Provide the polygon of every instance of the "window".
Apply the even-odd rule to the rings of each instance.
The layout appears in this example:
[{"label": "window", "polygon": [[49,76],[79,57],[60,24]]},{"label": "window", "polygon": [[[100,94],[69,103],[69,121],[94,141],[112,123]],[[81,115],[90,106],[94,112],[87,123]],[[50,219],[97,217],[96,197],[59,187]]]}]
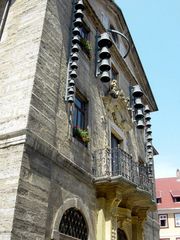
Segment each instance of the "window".
[{"label": "window", "polygon": [[180,197],[174,197],[173,200],[174,198],[174,202],[180,202]]},{"label": "window", "polygon": [[167,228],[168,226],[168,219],[167,214],[162,214],[164,215],[159,215],[159,224],[161,228]]},{"label": "window", "polygon": [[82,27],[80,29],[80,37],[86,40],[89,40],[89,33],[90,31],[86,24],[84,23]]},{"label": "window", "polygon": [[118,80],[118,72],[112,64],[112,68],[111,72],[112,76],[111,75],[112,79],[113,80],[115,80],[113,79]]},{"label": "window", "polygon": [[1,0],[0,3],[0,41],[2,37],[2,36],[6,21],[7,17],[11,2],[11,0]]},{"label": "window", "polygon": [[180,213],[176,213],[178,214],[174,214],[175,224],[176,227],[180,227]]},{"label": "window", "polygon": [[[112,37],[114,41],[116,44],[117,46],[119,43],[118,38],[118,34],[113,32],[111,32]],[[110,24],[110,28],[111,30],[115,30],[115,27],[114,29],[113,25]]]},{"label": "window", "polygon": [[103,25],[105,28],[106,29],[110,28],[109,27],[109,19],[107,15],[106,16],[104,12],[101,12],[101,21]]},{"label": "window", "polygon": [[89,40],[90,36],[90,30],[86,24],[84,22],[83,25],[81,29],[80,30],[80,44],[81,48],[88,57],[90,60],[91,58],[91,45]]},{"label": "window", "polygon": [[81,142],[87,144],[88,140],[89,140],[88,136],[87,125],[87,101],[78,91],[77,94],[75,98],[74,110],[73,117],[73,136],[79,140]]},{"label": "window", "polygon": [[162,203],[162,199],[159,197],[160,198],[156,198],[156,203],[158,204]]}]

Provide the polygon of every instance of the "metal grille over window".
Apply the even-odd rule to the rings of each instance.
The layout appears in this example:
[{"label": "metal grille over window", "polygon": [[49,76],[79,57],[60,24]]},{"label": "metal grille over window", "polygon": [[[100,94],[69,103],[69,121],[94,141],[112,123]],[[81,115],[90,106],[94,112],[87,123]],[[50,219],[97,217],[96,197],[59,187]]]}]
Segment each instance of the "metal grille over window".
[{"label": "metal grille over window", "polygon": [[75,208],[71,208],[67,210],[66,211],[64,214],[60,223],[59,229],[60,233],[62,233],[66,235],[71,236],[75,238],[83,240],[87,240],[88,238],[88,232],[86,223],[84,218],[80,211]]}]

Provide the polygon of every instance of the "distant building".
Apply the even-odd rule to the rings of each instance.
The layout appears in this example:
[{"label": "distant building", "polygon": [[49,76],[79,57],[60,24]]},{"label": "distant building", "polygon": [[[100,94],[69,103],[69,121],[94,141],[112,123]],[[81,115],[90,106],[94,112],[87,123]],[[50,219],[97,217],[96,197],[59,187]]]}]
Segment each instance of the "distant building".
[{"label": "distant building", "polygon": [[166,178],[156,179],[156,196],[158,208],[158,213],[160,229],[160,240],[180,240],[180,173],[179,168],[176,173],[176,177]]}]

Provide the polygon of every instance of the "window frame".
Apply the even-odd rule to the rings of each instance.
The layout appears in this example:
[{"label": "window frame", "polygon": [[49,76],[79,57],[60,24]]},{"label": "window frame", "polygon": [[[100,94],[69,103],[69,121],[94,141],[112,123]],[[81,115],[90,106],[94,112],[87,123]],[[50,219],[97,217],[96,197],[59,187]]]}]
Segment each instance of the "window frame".
[{"label": "window frame", "polygon": [[[174,226],[178,228],[180,227],[180,213],[174,213]],[[179,225],[177,225],[177,222],[176,215],[179,215]]]},{"label": "window frame", "polygon": [[[160,228],[169,228],[168,218],[168,214],[159,214],[158,216],[159,224]],[[160,217],[162,216],[166,216],[166,224],[167,225],[163,226],[159,223],[162,223],[160,221]],[[163,220],[163,219],[162,218],[162,220]]]},{"label": "window frame", "polygon": [[[88,100],[79,92],[81,91],[76,90],[75,101],[74,101],[73,118],[73,137],[83,144],[83,145],[87,146],[87,143],[84,143],[81,139],[76,136],[74,132],[75,128],[79,128],[83,130],[87,130],[88,132]],[[77,99],[82,105],[81,107],[77,105],[76,100]],[[78,125],[79,117],[79,113],[80,115],[80,125]],[[82,124],[81,122],[82,120]]]}]

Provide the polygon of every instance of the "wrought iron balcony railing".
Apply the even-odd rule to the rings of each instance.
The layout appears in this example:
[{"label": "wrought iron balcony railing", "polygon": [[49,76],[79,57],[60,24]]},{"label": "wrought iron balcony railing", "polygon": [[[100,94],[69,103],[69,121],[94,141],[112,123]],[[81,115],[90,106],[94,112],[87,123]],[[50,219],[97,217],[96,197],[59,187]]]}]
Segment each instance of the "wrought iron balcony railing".
[{"label": "wrought iron balcony railing", "polygon": [[151,193],[152,196],[153,192],[153,185],[152,180],[150,177],[151,172],[148,166],[146,165],[136,163],[128,153],[119,148],[115,148],[111,149],[103,149],[95,151],[93,156],[94,160],[93,169],[93,174],[97,180],[102,179],[108,177],[121,177],[124,179],[129,181],[134,184],[141,189],[147,191]]}]

